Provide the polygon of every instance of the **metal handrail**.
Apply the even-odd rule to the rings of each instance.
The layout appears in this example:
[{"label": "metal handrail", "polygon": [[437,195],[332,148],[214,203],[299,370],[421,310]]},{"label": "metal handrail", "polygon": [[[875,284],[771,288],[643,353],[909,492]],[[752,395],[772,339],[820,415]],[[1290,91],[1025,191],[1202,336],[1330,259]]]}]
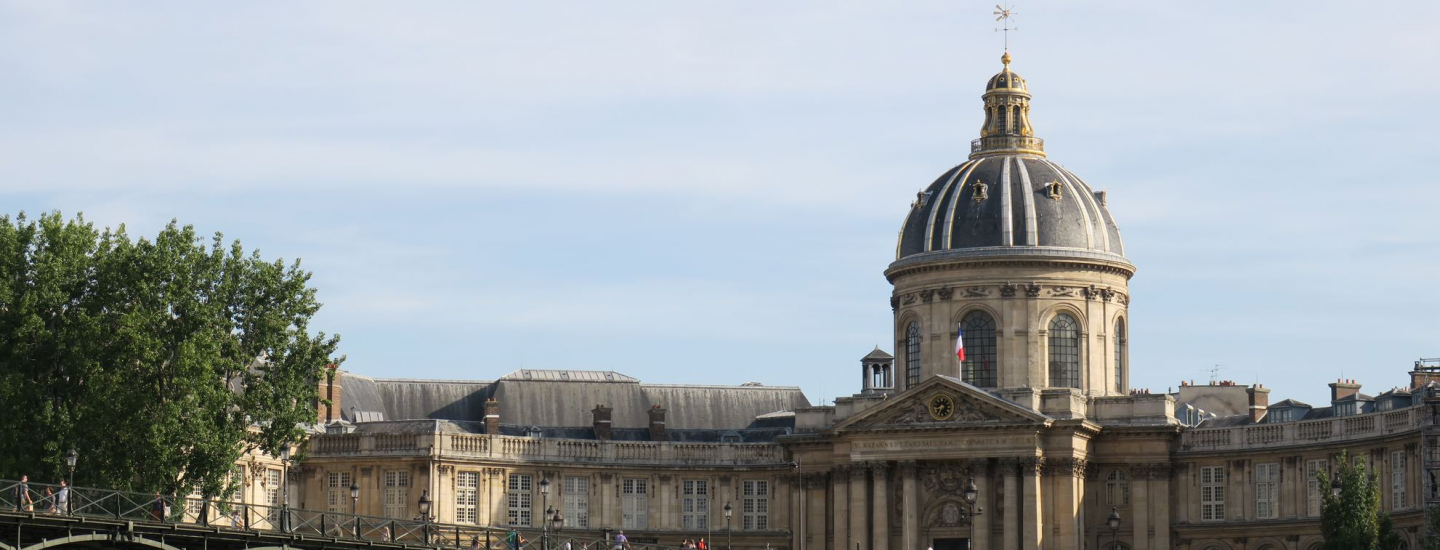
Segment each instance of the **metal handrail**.
[{"label": "metal handrail", "polygon": [[[605,538],[576,538],[551,530],[438,523],[421,519],[401,519],[264,505],[207,498],[179,497],[87,487],[69,487],[65,502],[60,502],[60,487],[54,484],[28,483],[22,500],[19,480],[0,480],[0,513],[15,512],[40,516],[45,515],[112,519],[163,524],[189,524],[228,529],[314,535],[342,540],[401,543],[462,549],[513,550],[564,550],[564,542],[571,542],[571,550],[612,550],[613,544]],[[680,550],[674,545],[629,543],[628,550]],[[512,532],[521,542],[513,547],[508,541]]]}]

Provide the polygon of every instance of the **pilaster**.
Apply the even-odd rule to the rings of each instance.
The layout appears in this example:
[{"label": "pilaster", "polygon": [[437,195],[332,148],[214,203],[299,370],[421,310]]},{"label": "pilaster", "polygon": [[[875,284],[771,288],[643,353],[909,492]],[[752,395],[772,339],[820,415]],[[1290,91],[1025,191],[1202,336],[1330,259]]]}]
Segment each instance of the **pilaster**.
[{"label": "pilaster", "polygon": [[911,549],[917,549],[921,547],[919,543],[919,530],[918,491],[917,474],[918,466],[915,461],[904,461],[899,464],[902,481],[902,543],[904,548]]},{"label": "pilaster", "polygon": [[889,528],[888,521],[890,514],[890,506],[888,500],[888,483],[889,465],[886,461],[869,463],[873,486],[873,496],[871,500],[873,533],[872,534],[872,549],[885,549],[889,547]]},{"label": "pilaster", "polygon": [[840,465],[835,468],[832,475],[832,501],[834,536],[834,545],[831,550],[846,550],[850,549],[849,536],[849,484],[851,465]]},{"label": "pilaster", "polygon": [[1039,457],[1025,459],[1020,465],[1021,473],[1021,495],[1022,516],[1020,520],[1021,534],[1021,548],[1028,549],[1038,549],[1044,539],[1043,522],[1040,517],[1042,492],[1041,487],[1041,469],[1044,464],[1044,459]]},{"label": "pilaster", "polygon": [[866,495],[867,468],[860,464],[853,464],[850,470],[849,489],[849,505],[850,536],[852,545],[857,542],[863,543],[870,540],[869,535],[867,512],[869,511]]},{"label": "pilaster", "polygon": [[989,460],[983,459],[975,461],[972,467],[972,474],[978,493],[975,505],[979,511],[989,510],[991,512],[972,517],[972,537],[973,547],[977,549],[991,549],[991,518],[994,513],[994,508],[990,503],[992,492],[989,486]]},{"label": "pilaster", "polygon": [[1019,550],[1021,525],[1020,518],[1020,484],[1018,476],[1019,461],[1012,459],[1001,459],[1000,464],[1003,470],[1004,500],[1003,550]]}]

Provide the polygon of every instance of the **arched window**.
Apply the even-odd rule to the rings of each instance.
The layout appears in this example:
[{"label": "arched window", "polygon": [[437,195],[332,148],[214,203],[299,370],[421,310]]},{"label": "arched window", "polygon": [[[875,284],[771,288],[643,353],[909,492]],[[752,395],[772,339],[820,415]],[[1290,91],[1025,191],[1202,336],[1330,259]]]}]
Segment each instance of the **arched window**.
[{"label": "arched window", "polygon": [[1128,483],[1128,476],[1124,471],[1116,469],[1112,471],[1107,475],[1105,485],[1106,505],[1113,506],[1124,506],[1129,504],[1130,493]]},{"label": "arched window", "polygon": [[967,383],[986,388],[996,387],[998,378],[996,324],[992,316],[984,311],[973,311],[964,316],[960,324],[964,342],[965,360],[962,365],[962,379]]},{"label": "arched window", "polygon": [[1127,339],[1125,329],[1125,323],[1123,319],[1117,319],[1115,330],[1115,391],[1118,393],[1123,392],[1124,386],[1124,381],[1125,363]]},{"label": "arched window", "polygon": [[920,341],[921,337],[919,322],[911,322],[908,327],[907,331],[906,350],[906,387],[907,389],[918,385],[920,379],[921,361]]},{"label": "arched window", "polygon": [[1049,325],[1048,339],[1049,345],[1049,364],[1050,386],[1057,387],[1080,388],[1080,360],[1078,323],[1068,314],[1060,313],[1053,318]]}]

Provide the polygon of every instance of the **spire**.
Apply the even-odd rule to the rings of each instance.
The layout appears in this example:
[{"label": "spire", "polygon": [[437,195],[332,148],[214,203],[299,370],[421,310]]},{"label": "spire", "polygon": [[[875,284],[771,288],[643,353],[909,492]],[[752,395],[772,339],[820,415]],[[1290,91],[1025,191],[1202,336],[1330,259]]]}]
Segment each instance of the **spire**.
[{"label": "spire", "polygon": [[1027,154],[1045,156],[1042,139],[1035,137],[1029,118],[1029,104],[1031,97],[1025,80],[1009,68],[1012,58],[1007,49],[1001,57],[1003,69],[989,79],[983,97],[986,120],[982,126],[980,139],[972,141],[971,158],[999,154]]}]

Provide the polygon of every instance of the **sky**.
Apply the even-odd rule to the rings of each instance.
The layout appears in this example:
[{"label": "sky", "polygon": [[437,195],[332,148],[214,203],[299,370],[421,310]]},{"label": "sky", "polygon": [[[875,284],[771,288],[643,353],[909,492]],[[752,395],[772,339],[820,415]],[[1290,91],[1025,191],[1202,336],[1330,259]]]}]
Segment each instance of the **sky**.
[{"label": "sky", "polygon": [[[796,385],[816,404],[859,391],[859,357],[893,339],[885,268],[894,258],[896,234],[916,191],[965,158],[982,120],[980,95],[1004,48],[988,1],[406,1],[0,1],[0,213],[60,211],[151,236],[172,219],[238,240],[269,258],[302,259],[325,306],[311,326],[341,336],[346,370],[378,377],[492,379],[520,368],[609,369],[657,383]],[[1371,394],[1402,384],[1415,358],[1440,356],[1436,155],[1440,88],[1440,2],[1163,2],[1047,0],[1021,3],[1009,48],[1033,95],[1031,120],[1051,157],[1106,192],[1137,273],[1131,284],[1131,385],[1158,392],[1210,376],[1268,386],[1272,398],[1327,403],[1326,382],[1353,377]]]}]

